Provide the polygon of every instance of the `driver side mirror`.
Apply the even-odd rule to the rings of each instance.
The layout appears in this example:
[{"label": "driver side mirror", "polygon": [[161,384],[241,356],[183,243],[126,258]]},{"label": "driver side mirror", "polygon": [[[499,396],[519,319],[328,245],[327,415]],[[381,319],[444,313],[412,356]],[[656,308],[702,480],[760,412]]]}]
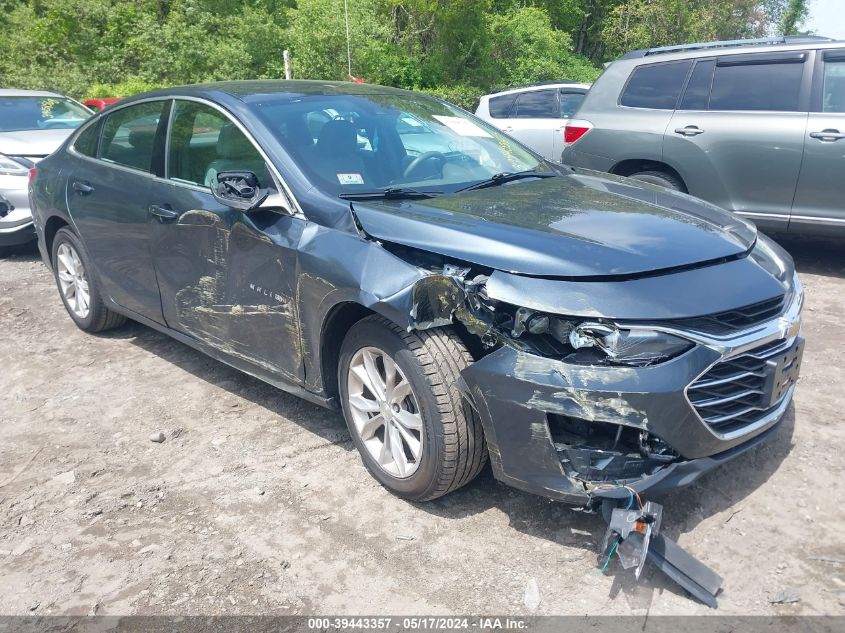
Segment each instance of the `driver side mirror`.
[{"label": "driver side mirror", "polygon": [[262,190],[259,186],[258,176],[250,171],[220,171],[216,177],[216,183],[211,184],[211,192],[214,198],[223,205],[244,211],[251,211],[256,209],[268,198],[270,191],[266,189]]}]

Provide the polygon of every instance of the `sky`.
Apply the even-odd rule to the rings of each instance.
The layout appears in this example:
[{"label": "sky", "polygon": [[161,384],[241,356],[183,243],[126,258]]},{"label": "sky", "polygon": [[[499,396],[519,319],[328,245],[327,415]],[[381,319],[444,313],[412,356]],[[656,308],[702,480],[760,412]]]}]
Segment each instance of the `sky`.
[{"label": "sky", "polygon": [[819,35],[845,40],[845,0],[811,0],[810,5],[810,16],[805,24],[805,28],[813,31]]}]

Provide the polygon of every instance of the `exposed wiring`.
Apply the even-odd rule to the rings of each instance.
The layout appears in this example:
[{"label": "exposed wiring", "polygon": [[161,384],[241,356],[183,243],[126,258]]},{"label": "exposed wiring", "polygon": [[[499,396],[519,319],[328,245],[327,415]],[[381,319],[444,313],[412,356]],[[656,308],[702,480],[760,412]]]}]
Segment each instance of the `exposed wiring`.
[{"label": "exposed wiring", "polygon": [[621,537],[617,537],[609,551],[606,559],[603,565],[600,570],[601,573],[604,573],[607,568],[613,554],[616,550],[618,546],[621,541]]}]

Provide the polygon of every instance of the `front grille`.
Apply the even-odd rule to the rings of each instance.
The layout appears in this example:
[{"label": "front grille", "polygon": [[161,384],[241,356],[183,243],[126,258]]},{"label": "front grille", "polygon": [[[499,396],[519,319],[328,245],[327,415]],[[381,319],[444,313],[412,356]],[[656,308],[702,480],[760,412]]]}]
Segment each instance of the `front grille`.
[{"label": "front grille", "polygon": [[772,319],[780,315],[783,309],[784,295],[735,309],[704,316],[673,320],[672,324],[685,329],[689,329],[712,334],[725,334],[748,328]]},{"label": "front grille", "polygon": [[803,340],[789,341],[782,339],[761,346],[748,352],[719,362],[687,388],[687,396],[699,415],[711,429],[720,434],[734,433],[756,422],[779,406],[788,391],[797,381],[803,347]]}]

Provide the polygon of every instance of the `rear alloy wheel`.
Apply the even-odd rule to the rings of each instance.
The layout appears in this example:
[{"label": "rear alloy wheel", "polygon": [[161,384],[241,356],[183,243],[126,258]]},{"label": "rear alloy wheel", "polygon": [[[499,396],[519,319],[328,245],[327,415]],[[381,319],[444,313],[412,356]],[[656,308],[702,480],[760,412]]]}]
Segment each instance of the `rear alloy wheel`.
[{"label": "rear alloy wheel", "polygon": [[77,252],[71,244],[69,242],[60,244],[57,250],[56,264],[57,268],[56,274],[59,282],[59,288],[69,310],[80,319],[86,319],[90,312],[90,300],[89,283],[85,268]]},{"label": "rear alloy wheel", "polygon": [[58,230],[53,241],[52,260],[56,281],[61,298],[70,316],[80,329],[93,333],[117,327],[125,322],[125,317],[108,309],[102,301],[95,275],[86,251],[81,241],[70,229],[65,227]]},{"label": "rear alloy wheel", "polygon": [[356,323],[348,332],[341,347],[338,377],[341,404],[350,433],[365,465],[373,476],[394,494],[410,500],[421,501],[437,498],[471,481],[486,463],[487,450],[480,421],[476,413],[465,401],[458,388],[460,372],[472,363],[472,357],[456,334],[447,327],[409,333],[380,316],[370,316]]}]

